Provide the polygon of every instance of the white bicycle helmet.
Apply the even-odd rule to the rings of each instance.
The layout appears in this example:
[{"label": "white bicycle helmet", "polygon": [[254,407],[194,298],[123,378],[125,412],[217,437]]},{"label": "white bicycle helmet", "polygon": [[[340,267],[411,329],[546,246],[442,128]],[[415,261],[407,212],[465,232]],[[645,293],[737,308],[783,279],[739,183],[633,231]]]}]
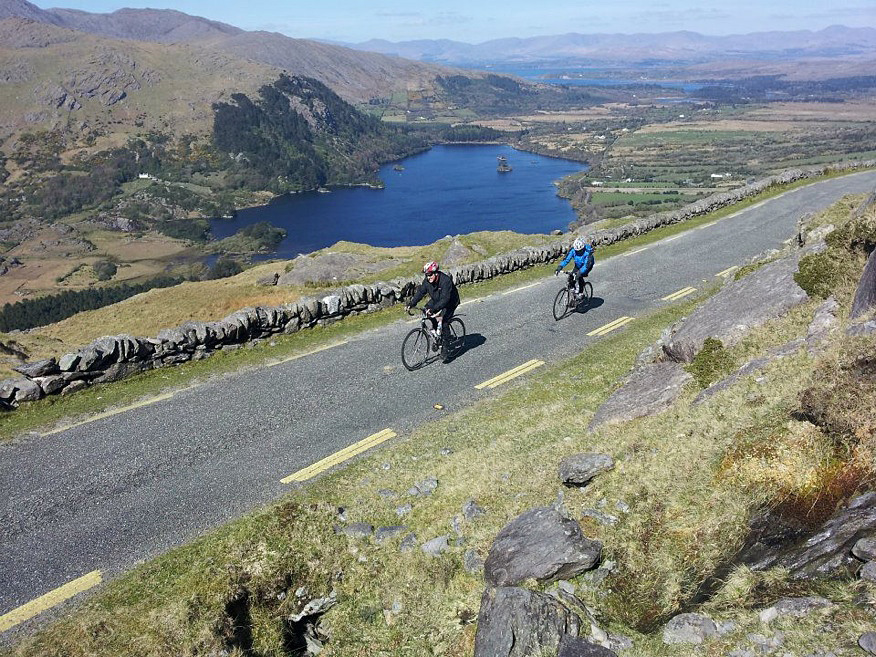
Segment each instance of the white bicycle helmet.
[{"label": "white bicycle helmet", "polygon": [[574,250],[579,251],[585,248],[586,243],[584,239],[579,237],[574,240],[572,247]]}]

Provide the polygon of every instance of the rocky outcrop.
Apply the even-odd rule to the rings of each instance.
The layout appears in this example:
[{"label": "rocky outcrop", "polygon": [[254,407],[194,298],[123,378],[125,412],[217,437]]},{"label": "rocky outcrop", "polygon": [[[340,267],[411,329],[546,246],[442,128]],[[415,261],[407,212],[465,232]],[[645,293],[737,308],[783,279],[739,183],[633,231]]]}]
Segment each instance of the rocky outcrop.
[{"label": "rocky outcrop", "polygon": [[499,587],[516,585],[528,578],[534,578],[540,581],[548,581],[571,578],[596,566],[600,558],[602,546],[600,542],[586,538],[577,522],[564,517],[553,508],[537,508],[520,515],[500,531],[493,543],[485,563],[485,580],[489,585]]},{"label": "rocky outcrop", "polygon": [[563,636],[570,635],[577,637],[581,624],[580,618],[561,602],[551,596],[514,587],[487,588],[482,597],[475,640],[474,657],[528,657],[532,655],[556,653]]},{"label": "rocky outcrop", "polygon": [[680,364],[672,362],[650,363],[632,372],[621,386],[597,410],[588,427],[591,431],[606,423],[615,423],[655,414],[666,410],[676,399],[684,386],[692,377]]},{"label": "rocky outcrop", "polygon": [[767,538],[749,547],[740,559],[755,571],[776,567],[785,568],[793,578],[809,578],[854,571],[861,567],[853,552],[860,539],[876,535],[876,493],[870,492],[853,499],[847,507],[837,512],[813,535],[802,534],[799,539],[788,548],[776,549],[774,541]]},{"label": "rocky outcrop", "polygon": [[868,259],[861,276],[854,298],[850,315],[850,319],[856,319],[870,312],[876,305],[876,251],[872,251]]},{"label": "rocky outcrop", "polygon": [[675,362],[690,363],[699,351],[706,338],[716,338],[726,346],[733,346],[751,329],[779,316],[808,299],[808,295],[798,286],[793,277],[798,265],[798,257],[788,257],[767,264],[742,279],[727,284],[719,292],[673,328],[668,339],[662,347],[667,358]]}]

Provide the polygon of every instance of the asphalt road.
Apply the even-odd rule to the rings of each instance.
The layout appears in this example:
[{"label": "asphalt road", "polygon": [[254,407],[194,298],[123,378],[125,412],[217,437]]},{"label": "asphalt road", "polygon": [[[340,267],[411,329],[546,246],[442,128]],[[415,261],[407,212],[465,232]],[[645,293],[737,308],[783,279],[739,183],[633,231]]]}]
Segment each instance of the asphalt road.
[{"label": "asphalt road", "polygon": [[388,427],[402,435],[433,417],[435,402],[455,410],[498,392],[474,386],[533,359],[555,363],[602,338],[586,334],[620,317],[636,317],[667,302],[660,299],[686,287],[701,288],[716,280],[715,275],[791,238],[800,215],[824,208],[845,194],[871,192],[876,184],[876,172],[863,172],[797,189],[719,221],[608,260],[599,260],[591,276],[596,295],[590,309],[555,323],[550,306],[561,281],[553,277],[519,289],[468,302],[463,287],[461,312],[469,332],[465,351],[449,365],[435,363],[415,372],[405,371],[399,360],[400,343],[411,325],[400,321],[320,352],[273,366],[236,374],[176,393],[171,398],[49,435],[0,447],[0,616],[84,574],[98,569],[108,578],[282,495],[290,489],[280,479]]}]

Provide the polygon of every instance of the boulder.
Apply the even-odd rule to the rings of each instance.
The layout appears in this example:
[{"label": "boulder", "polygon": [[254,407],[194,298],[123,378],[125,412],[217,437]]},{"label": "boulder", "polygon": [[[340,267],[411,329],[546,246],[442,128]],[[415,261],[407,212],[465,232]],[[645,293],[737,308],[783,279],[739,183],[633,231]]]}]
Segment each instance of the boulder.
[{"label": "boulder", "polygon": [[589,483],[594,477],[603,472],[613,469],[615,464],[613,458],[607,454],[585,453],[568,456],[560,462],[559,469],[559,476],[562,483],[568,486],[583,486]]},{"label": "boulder", "polygon": [[850,313],[850,318],[855,319],[867,313],[876,306],[876,250],[870,253],[858,284]]},{"label": "boulder", "polygon": [[592,431],[603,424],[627,421],[639,417],[657,414],[667,409],[679,397],[684,385],[693,378],[680,364],[672,362],[650,363],[633,371],[624,382],[597,410],[589,425],[588,430]]},{"label": "boulder", "polygon": [[153,363],[150,361],[134,361],[126,362],[116,363],[108,367],[100,374],[94,378],[94,383],[108,383],[118,381],[153,368]]},{"label": "boulder", "polygon": [[859,572],[860,579],[870,582],[876,583],[876,561],[869,561],[863,565]]},{"label": "boulder", "polygon": [[64,372],[71,372],[76,370],[80,357],[78,353],[68,353],[61,357],[59,361],[59,369]]},{"label": "boulder", "polygon": [[434,538],[422,544],[421,549],[426,554],[434,557],[438,556],[447,550],[449,546],[449,536],[443,535]]},{"label": "boulder", "polygon": [[21,379],[16,381],[15,385],[16,389],[15,394],[15,402],[20,403],[22,402],[35,401],[43,397],[43,390],[37,383],[28,379]]},{"label": "boulder", "polygon": [[34,382],[38,384],[42,390],[44,395],[50,395],[58,393],[66,384],[64,377],[58,374],[48,376],[34,377]]},{"label": "boulder", "polygon": [[600,558],[602,545],[599,541],[587,539],[576,521],[564,517],[553,508],[538,508],[526,512],[513,520],[500,531],[492,545],[485,564],[485,579],[491,586],[511,586],[531,577],[543,581],[571,578],[596,566]]},{"label": "boulder", "polygon": [[663,629],[663,643],[668,644],[702,644],[705,640],[718,634],[716,625],[712,619],[704,615],[695,613],[683,613],[672,618]]},{"label": "boulder", "polygon": [[49,358],[18,366],[13,368],[14,371],[18,372],[31,379],[56,374],[60,371],[55,358]]},{"label": "boulder", "polygon": [[857,541],[852,548],[852,554],[863,561],[872,561],[876,560],[876,536],[866,536]]},{"label": "boulder", "polygon": [[273,272],[275,273],[265,276],[261,277],[257,279],[257,284],[265,286],[276,286],[280,275],[278,272]]},{"label": "boulder", "polygon": [[798,263],[798,256],[781,259],[767,264],[742,279],[728,283],[715,295],[674,327],[667,342],[663,347],[666,356],[673,361],[690,363],[699,351],[705,339],[711,337],[718,339],[727,347],[734,345],[751,329],[782,315],[793,307],[808,300],[808,296],[793,279]]},{"label": "boulder", "polygon": [[341,298],[339,294],[334,294],[323,297],[320,301],[321,306],[323,310],[323,315],[331,317],[340,314],[341,310]]},{"label": "boulder", "polygon": [[539,654],[551,654],[556,652],[563,636],[568,635],[577,636],[581,625],[580,618],[559,601],[547,595],[514,587],[487,588],[482,596],[474,649],[474,657],[528,657]]},{"label": "boulder", "polygon": [[87,387],[88,383],[86,380],[80,379],[70,381],[66,386],[61,392],[61,396],[67,396]]},{"label": "boulder", "polygon": [[876,632],[867,632],[861,635],[858,640],[858,644],[867,654],[876,655]]}]

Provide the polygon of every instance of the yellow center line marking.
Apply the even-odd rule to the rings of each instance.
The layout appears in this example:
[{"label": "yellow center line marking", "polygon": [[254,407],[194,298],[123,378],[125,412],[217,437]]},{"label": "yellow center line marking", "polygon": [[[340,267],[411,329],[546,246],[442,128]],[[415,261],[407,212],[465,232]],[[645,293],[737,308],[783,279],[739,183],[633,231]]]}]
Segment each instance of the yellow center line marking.
[{"label": "yellow center line marking", "polygon": [[177,393],[190,388],[185,389],[173,392],[163,394],[122,407],[96,414],[85,420],[69,424],[41,433],[41,437],[44,437],[56,434],[103,419],[129,411],[138,408],[143,407],[172,398]]},{"label": "yellow center line marking", "polygon": [[736,270],[740,268],[739,267],[734,265],[714,275],[717,277],[722,277],[727,276]]},{"label": "yellow center line marking", "polygon": [[321,460],[282,479],[280,483],[287,484],[294,482],[303,482],[332,467],[350,459],[359,454],[398,435],[392,430],[387,428],[345,448]]},{"label": "yellow center line marking", "polygon": [[545,364],[544,361],[533,359],[486,381],[475,386],[475,389],[494,388],[521,375]]},{"label": "yellow center line marking", "polygon": [[599,336],[604,335],[628,323],[634,319],[632,317],[622,316],[611,322],[586,334],[589,336]]},{"label": "yellow center line marking", "polygon": [[697,290],[693,287],[685,287],[678,291],[666,296],[661,299],[663,301],[672,301],[680,299],[691,294]]},{"label": "yellow center line marking", "polygon": [[502,295],[506,295],[523,290],[534,287],[541,284],[544,281],[538,281],[527,285],[512,289],[513,290],[508,290],[502,293]]},{"label": "yellow center line marking", "polygon": [[303,353],[298,354],[276,361],[267,363],[265,367],[271,367],[299,359],[316,353],[347,344],[349,340],[345,340],[325,345]]},{"label": "yellow center line marking", "polygon": [[633,255],[641,252],[648,249],[650,247],[647,246],[622,254],[623,257],[625,257]]},{"label": "yellow center line marking", "polygon": [[41,596],[7,613],[0,616],[0,634],[17,625],[28,620],[49,609],[101,583],[102,579],[100,570],[96,570],[72,581]]}]

